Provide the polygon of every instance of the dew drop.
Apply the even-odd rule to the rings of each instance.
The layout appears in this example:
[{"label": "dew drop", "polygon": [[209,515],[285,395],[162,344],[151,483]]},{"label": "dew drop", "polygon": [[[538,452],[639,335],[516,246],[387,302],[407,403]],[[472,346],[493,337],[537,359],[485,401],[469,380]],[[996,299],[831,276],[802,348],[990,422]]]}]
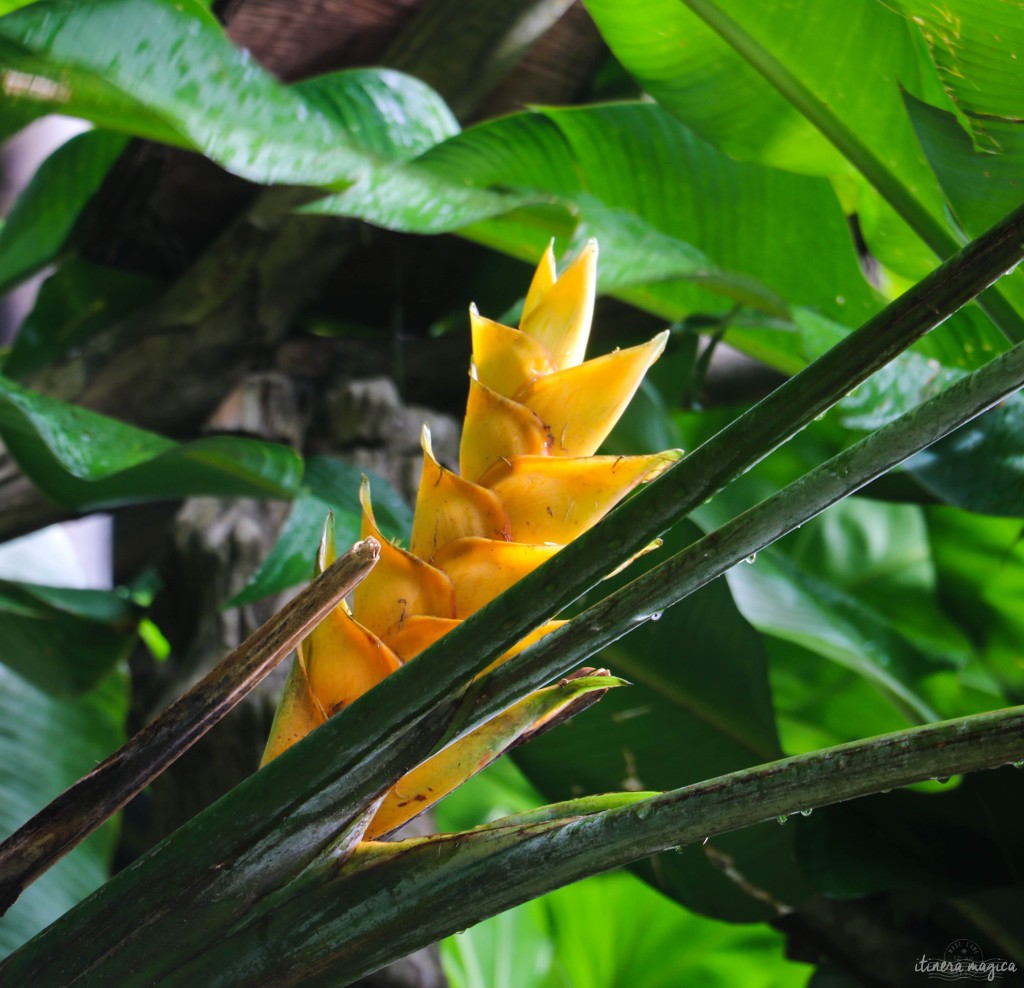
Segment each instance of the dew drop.
[{"label": "dew drop", "polygon": [[748,564],[754,564],[756,560],[757,556],[756,552],[745,558],[744,562]]},{"label": "dew drop", "polygon": [[656,622],[660,620],[662,616],[662,611],[655,611],[649,615],[649,621]]},{"label": "dew drop", "polygon": [[808,817],[813,813],[813,808],[808,808],[798,811],[802,817]]},{"label": "dew drop", "polygon": [[776,819],[778,824],[783,825],[787,823],[789,818],[787,814],[781,814]]}]

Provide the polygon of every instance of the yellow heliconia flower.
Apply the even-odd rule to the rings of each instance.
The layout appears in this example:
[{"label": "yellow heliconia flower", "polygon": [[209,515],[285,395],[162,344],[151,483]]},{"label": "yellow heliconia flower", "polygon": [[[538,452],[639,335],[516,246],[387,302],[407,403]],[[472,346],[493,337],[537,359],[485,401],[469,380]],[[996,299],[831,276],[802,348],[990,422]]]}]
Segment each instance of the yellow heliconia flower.
[{"label": "yellow heliconia flower", "polygon": [[[302,643],[284,692],[264,758],[269,761],[537,567],[597,521],[638,484],[656,476],[679,458],[679,451],[628,457],[594,455],[617,421],[668,339],[667,331],[645,344],[584,361],[595,298],[597,243],[592,240],[558,278],[551,244],[543,256],[529,288],[518,330],[487,319],[470,306],[473,355],[458,474],[440,465],[433,454],[428,428],[423,431],[424,462],[408,551],[383,540],[374,520],[367,480],[361,488],[362,537],[373,536],[383,544],[379,563],[354,592],[351,611],[343,603]],[[605,677],[589,677],[571,690],[543,690],[424,762],[395,786],[367,831],[371,838],[389,833],[451,791],[508,747],[516,738],[576,702],[583,691],[605,689],[618,682]],[[334,559],[333,532],[326,528],[316,567],[321,571]],[[552,621],[532,633],[498,661],[503,661],[564,622]]]}]

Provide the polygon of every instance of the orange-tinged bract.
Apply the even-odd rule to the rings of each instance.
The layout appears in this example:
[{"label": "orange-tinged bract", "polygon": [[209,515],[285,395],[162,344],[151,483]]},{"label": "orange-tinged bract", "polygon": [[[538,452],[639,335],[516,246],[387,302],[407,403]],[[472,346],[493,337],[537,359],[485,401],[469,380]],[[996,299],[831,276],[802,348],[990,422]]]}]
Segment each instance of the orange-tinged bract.
[{"label": "orange-tinged bract", "polygon": [[[596,289],[597,244],[592,240],[558,278],[552,245],[545,252],[529,288],[518,330],[487,319],[470,309],[474,359],[457,475],[436,461],[424,428],[424,463],[408,551],[383,539],[374,521],[367,481],[362,486],[363,536],[373,535],[383,544],[379,563],[353,594],[352,610],[341,603],[301,645],[273,726],[263,762],[272,759],[533,570],[601,518],[638,484],[655,477],[679,458],[678,451],[635,457],[594,456],[633,396],[646,371],[666,346],[667,332],[648,343],[584,361]],[[367,833],[372,837],[389,832],[426,808],[498,756],[515,738],[537,727],[557,705],[553,697],[518,704],[510,714],[478,728],[398,781]],[[533,632],[499,660],[503,662],[564,622],[554,620]],[[334,560],[333,534],[329,520],[318,557],[318,571]],[[596,681],[588,688],[599,691],[619,681]]]}]

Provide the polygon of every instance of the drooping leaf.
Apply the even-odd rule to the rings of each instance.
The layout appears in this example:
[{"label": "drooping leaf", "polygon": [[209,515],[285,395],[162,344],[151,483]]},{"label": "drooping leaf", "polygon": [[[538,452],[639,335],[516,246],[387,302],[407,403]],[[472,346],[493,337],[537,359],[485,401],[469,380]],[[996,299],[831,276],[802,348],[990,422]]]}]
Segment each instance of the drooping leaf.
[{"label": "drooping leaf", "polygon": [[290,447],[237,437],[211,436],[180,445],[156,434],[121,423],[105,416],[34,393],[0,376],[0,435],[19,466],[47,495],[65,507],[75,510],[200,494],[226,496],[291,497],[301,481],[302,460]]},{"label": "drooping leaf", "polygon": [[[452,130],[452,118],[440,99],[422,83],[394,71],[337,73],[297,87],[285,87],[252,61],[251,54],[233,45],[215,18],[199,0],[102,0],[87,7],[68,0],[45,0],[0,19],[0,47],[9,66],[38,83],[20,96],[119,130],[200,151],[232,172],[257,182],[332,186],[353,181],[382,162],[381,153],[402,157]],[[420,121],[414,129],[408,126],[410,118]]]},{"label": "drooping leaf", "polygon": [[859,673],[904,713],[908,723],[922,723],[939,718],[918,692],[918,681],[926,675],[949,667],[913,644],[890,624],[886,616],[878,613],[850,593],[817,576],[806,572],[778,551],[767,550],[757,555],[756,565],[736,568],[730,572],[729,582],[743,615],[762,631],[790,641]]},{"label": "drooping leaf", "polygon": [[21,194],[0,230],[0,292],[4,292],[55,259],[67,240],[82,210],[100,186],[108,171],[127,143],[124,136],[101,131],[92,131],[74,137],[58,148],[39,168]]},{"label": "drooping leaf", "polygon": [[[941,194],[903,108],[903,91],[948,111],[954,107],[917,35],[917,26],[875,0],[860,0],[837,7],[801,0],[781,14],[776,5],[760,0],[726,4],[713,0],[659,0],[627,15],[615,0],[593,0],[587,5],[613,51],[663,105],[704,137],[737,157],[832,177],[848,211],[857,213],[859,226],[876,258],[906,278],[918,279],[957,247],[944,220]],[[1011,339],[1023,333],[1021,319],[998,290],[988,296],[988,310]],[[1001,93],[1011,100],[1018,98],[1015,86],[1004,84]],[[999,42],[1001,66],[1012,48]],[[986,33],[980,25],[969,32],[976,38]]]}]

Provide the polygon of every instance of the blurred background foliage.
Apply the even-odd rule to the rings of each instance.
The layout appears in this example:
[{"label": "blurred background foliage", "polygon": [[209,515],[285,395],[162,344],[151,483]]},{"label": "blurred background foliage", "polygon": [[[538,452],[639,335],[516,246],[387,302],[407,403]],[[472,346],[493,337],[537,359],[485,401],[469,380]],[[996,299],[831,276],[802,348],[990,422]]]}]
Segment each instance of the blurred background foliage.
[{"label": "blurred background foliage", "polygon": [[[273,0],[44,0],[0,3],[0,133],[10,188],[0,239],[0,288],[11,293],[3,311],[0,605],[0,826],[11,831],[213,664],[305,579],[325,511],[334,509],[341,543],[357,536],[359,473],[371,472],[377,520],[391,537],[407,536],[421,422],[430,421],[440,458],[454,459],[469,357],[466,306],[513,321],[535,261],[552,236],[562,259],[596,236],[603,251],[592,354],[672,328],[670,345],[606,446],[613,453],[694,448],[1024,199],[1024,10],[1017,0],[850,0],[840,5],[801,0],[587,0],[335,0],[306,5]],[[443,803],[439,825],[463,828],[547,800],[600,791],[672,788],[792,753],[1024,701],[1024,403],[1014,397],[607,650],[600,662],[633,683]],[[454,986],[910,984],[915,960],[963,937],[1024,966],[1024,774],[1007,768],[771,822],[558,891],[445,942],[442,968]],[[1024,274],[1013,272],[667,535],[676,550],[1024,338]],[[0,949],[11,950],[256,767],[277,685],[272,681],[109,826],[38,883],[0,924]],[[108,568],[90,575],[56,523],[100,513],[84,557],[111,556]],[[441,983],[441,967],[426,968],[393,972],[393,983]],[[71,140],[53,139],[54,113],[88,122]]]}]

